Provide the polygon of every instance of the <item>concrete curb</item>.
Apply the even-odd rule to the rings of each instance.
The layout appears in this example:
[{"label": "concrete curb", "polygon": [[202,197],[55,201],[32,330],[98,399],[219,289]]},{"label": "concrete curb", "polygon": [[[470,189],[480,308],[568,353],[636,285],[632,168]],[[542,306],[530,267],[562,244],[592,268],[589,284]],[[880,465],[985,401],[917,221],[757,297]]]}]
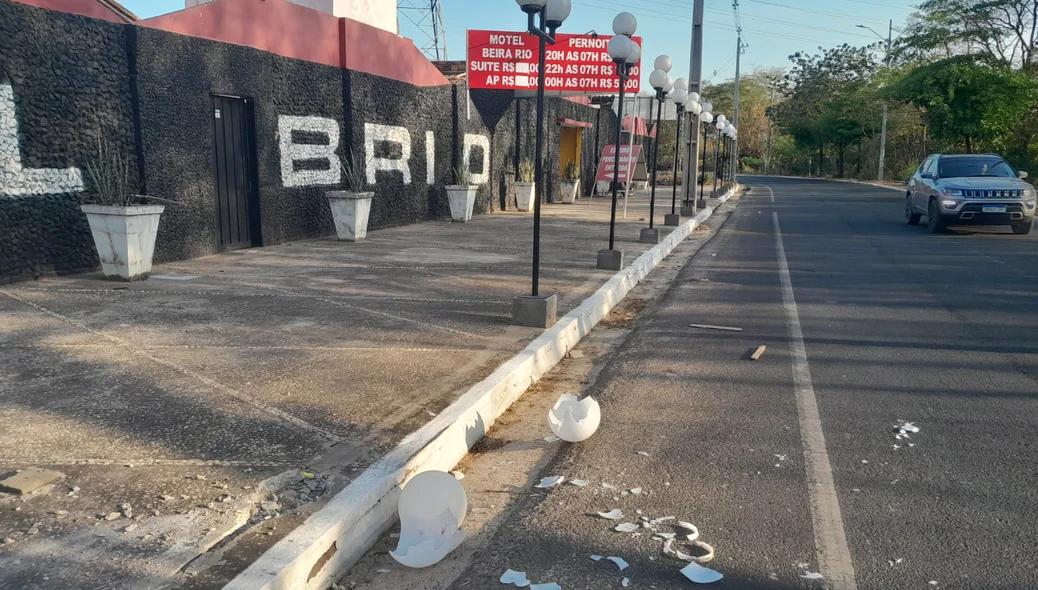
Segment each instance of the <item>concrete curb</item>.
[{"label": "concrete curb", "polygon": [[446,471],[454,467],[485,434],[493,424],[525,391],[564,358],[566,354],[682,241],[738,190],[737,185],[693,218],[679,226],[659,243],[616,274],[592,295],[546,330],[523,350],[473,387],[431,421],[405,438],[395,449],[365,471],[324,506],[226,585],[223,590],[297,590],[327,588],[346,570],[358,561],[386,530],[396,521],[399,486],[419,472],[432,469]]}]

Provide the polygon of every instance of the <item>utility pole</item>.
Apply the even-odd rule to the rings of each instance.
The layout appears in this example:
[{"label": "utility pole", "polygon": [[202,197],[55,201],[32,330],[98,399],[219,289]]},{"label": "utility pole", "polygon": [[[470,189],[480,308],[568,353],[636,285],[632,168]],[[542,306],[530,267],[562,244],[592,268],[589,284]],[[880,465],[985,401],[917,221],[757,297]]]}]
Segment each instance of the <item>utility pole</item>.
[{"label": "utility pole", "polygon": [[[702,129],[697,116],[692,116],[688,136],[687,164],[685,168],[682,187],[683,201],[684,205],[681,211],[682,216],[694,215],[700,203],[700,198],[695,187],[699,185],[697,181],[700,173],[698,153],[700,149],[699,142],[700,133]],[[704,0],[694,0],[690,55],[689,91],[702,95],[701,85],[702,71]],[[701,101],[706,100],[701,95]]]},{"label": "utility pole", "polygon": [[[733,124],[738,132],[740,105],[739,101],[740,83],[740,69],[741,55],[745,47],[742,42],[740,29],[737,39],[737,48],[735,68],[734,93]],[[731,165],[730,169],[732,177],[737,173],[738,157],[738,135],[732,142]],[[736,7],[739,2],[735,2]]]},{"label": "utility pole", "polygon": [[[881,181],[884,179],[885,153],[886,134],[888,107],[887,103],[883,103],[883,110],[881,132],[881,138],[877,179]],[[890,63],[890,54],[893,38],[892,34],[893,30],[892,19],[888,21],[888,34],[885,39],[880,34],[870,27],[858,23],[855,27],[866,29],[872,32],[886,44],[886,52],[884,62],[888,67]]]}]

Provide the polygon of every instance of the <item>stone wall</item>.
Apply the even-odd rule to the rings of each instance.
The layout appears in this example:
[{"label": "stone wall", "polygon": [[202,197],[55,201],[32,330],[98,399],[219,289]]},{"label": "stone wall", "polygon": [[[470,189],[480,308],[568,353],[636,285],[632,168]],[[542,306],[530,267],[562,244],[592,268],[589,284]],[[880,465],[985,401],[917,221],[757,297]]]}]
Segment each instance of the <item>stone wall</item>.
[{"label": "stone wall", "polygon": [[[445,186],[456,182],[456,172],[467,168],[470,183],[478,185],[476,214],[515,208],[512,184],[520,158],[533,158],[534,100],[514,99],[511,92],[473,91],[459,85],[420,87],[382,77],[284,57],[253,48],[45,10],[0,0],[0,280],[88,270],[98,266],[92,240],[79,204],[94,194],[88,166],[96,157],[98,137],[104,138],[129,159],[137,191],[168,200],[160,225],[155,258],[158,263],[212,254],[219,250],[213,168],[213,95],[243,97],[252,114],[258,229],[251,237],[256,246],[334,234],[325,191],[347,188],[339,158],[357,161],[367,188],[375,193],[369,225],[370,230],[450,216]],[[557,192],[559,117],[596,122],[598,110],[555,98],[545,102],[545,152],[549,200]],[[594,175],[593,130],[584,135],[584,174]],[[602,143],[606,142],[616,117],[603,111]]]},{"label": "stone wall", "polygon": [[94,268],[98,263],[86,219],[78,208],[84,194],[93,192],[86,168],[97,152],[97,141],[102,137],[129,158],[133,153],[133,130],[125,26],[79,16],[61,14],[4,0],[0,2],[0,278],[30,277],[48,271],[69,272]]}]

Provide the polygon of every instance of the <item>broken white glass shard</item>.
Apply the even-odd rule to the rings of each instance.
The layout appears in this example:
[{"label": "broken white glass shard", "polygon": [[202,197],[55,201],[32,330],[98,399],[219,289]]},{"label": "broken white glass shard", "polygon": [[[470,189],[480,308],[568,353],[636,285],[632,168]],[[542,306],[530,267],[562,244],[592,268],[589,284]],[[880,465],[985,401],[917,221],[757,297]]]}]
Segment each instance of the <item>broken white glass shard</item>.
[{"label": "broken white glass shard", "polygon": [[684,568],[679,571],[688,579],[694,583],[701,584],[709,584],[723,579],[723,575],[716,571],[702,566],[694,562],[689,564]]},{"label": "broken white glass shard", "polygon": [[467,500],[464,488],[453,475],[440,471],[426,471],[415,476],[405,485],[400,495],[398,508],[401,524],[400,536],[396,550],[389,553],[395,560],[408,567],[423,568],[435,564],[456,548],[467,536],[460,528],[467,510]]},{"label": "broken white glass shard", "polygon": [[385,568],[381,568],[381,569],[376,570],[376,573],[381,574],[390,573],[391,570]]},{"label": "broken white glass shard", "polygon": [[613,490],[617,489],[618,488],[614,485],[609,483],[603,482],[601,485],[602,488]]},{"label": "broken white glass shard", "polygon": [[615,531],[623,533],[630,533],[635,531],[639,529],[639,525],[632,523],[621,523],[614,528]]},{"label": "broken white glass shard", "polygon": [[548,413],[549,426],[554,434],[565,441],[573,443],[586,440],[596,432],[600,424],[601,418],[601,411],[598,402],[589,396],[581,400],[574,395],[566,393],[562,395],[553,407]]},{"label": "broken white glass shard", "polygon": [[459,471],[452,471],[451,473],[457,480],[461,480],[464,479],[465,475],[463,472]]},{"label": "broken white glass shard", "polygon": [[550,488],[565,481],[565,476],[550,476],[542,479],[535,487],[545,489]]},{"label": "broken white glass shard", "polygon": [[599,561],[603,559],[603,556],[599,555],[590,555],[591,559],[595,561]]},{"label": "broken white glass shard", "polygon": [[686,535],[686,539],[692,541],[698,539],[700,533],[697,527],[690,523],[683,521],[677,521],[674,526],[691,531]]},{"label": "broken white glass shard", "polygon": [[641,487],[635,487],[637,488],[632,488],[629,490],[630,494],[636,495],[640,495],[643,491]]},{"label": "broken white glass shard", "polygon": [[607,512],[597,512],[598,516],[607,519],[613,520],[617,520],[623,517],[623,512],[619,509],[613,509]]},{"label": "broken white glass shard", "polygon": [[911,422],[905,422],[900,426],[896,427],[897,430],[913,434],[917,433],[921,430]]},{"label": "broken white glass shard", "polygon": [[636,454],[647,457],[649,456],[649,453],[644,451],[637,451]]},{"label": "broken white glass shard", "polygon": [[625,578],[627,577],[623,578],[621,583],[622,585],[622,587],[629,587],[630,583],[630,582],[629,578]]},{"label": "broken white glass shard", "polygon": [[806,572],[799,577],[806,579],[823,579],[823,575],[817,572]]},{"label": "broken white glass shard", "polygon": [[574,479],[570,479],[569,483],[576,486],[581,487],[587,486],[590,482],[588,480]]},{"label": "broken white glass shard", "polygon": [[560,585],[553,582],[548,583],[536,584],[530,586],[530,590],[562,590]]},{"label": "broken white glass shard", "polygon": [[530,583],[526,576],[525,572],[521,572],[508,569],[501,577],[499,581],[504,584],[511,584],[517,587],[525,587],[530,586]]},{"label": "broken white glass shard", "polygon": [[619,557],[611,556],[606,559],[611,561],[617,565],[620,571],[624,571],[630,565],[625,560]]},{"label": "broken white glass shard", "polygon": [[548,435],[544,437],[543,436],[543,440],[550,443],[552,442],[556,442],[561,439],[557,436],[553,435]]}]

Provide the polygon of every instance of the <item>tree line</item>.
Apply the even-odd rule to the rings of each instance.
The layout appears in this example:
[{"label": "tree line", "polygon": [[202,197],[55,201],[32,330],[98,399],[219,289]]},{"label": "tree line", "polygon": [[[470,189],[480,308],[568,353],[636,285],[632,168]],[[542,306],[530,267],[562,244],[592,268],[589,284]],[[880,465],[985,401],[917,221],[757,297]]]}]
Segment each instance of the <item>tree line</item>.
[{"label": "tree line", "polygon": [[[740,154],[742,171],[871,179],[877,178],[883,107],[887,108],[885,178],[902,181],[911,175],[922,158],[929,153],[995,152],[1005,156],[1016,168],[1038,172],[1038,39],[1038,0],[926,0],[920,3],[897,40],[856,47],[846,44],[812,53],[799,52],[791,56],[788,69],[757,70],[740,81]],[[703,93],[713,99],[716,112],[731,113],[733,82],[705,88]]]}]

